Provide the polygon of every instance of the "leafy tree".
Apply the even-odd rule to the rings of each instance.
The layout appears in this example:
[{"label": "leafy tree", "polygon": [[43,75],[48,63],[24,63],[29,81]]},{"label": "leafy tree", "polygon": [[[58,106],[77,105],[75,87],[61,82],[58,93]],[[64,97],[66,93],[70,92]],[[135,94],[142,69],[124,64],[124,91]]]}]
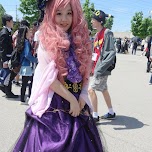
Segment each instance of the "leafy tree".
[{"label": "leafy tree", "polygon": [[110,16],[110,17],[106,19],[105,27],[109,29],[112,29],[113,21],[113,16]]},{"label": "leafy tree", "polygon": [[5,13],[6,12],[2,5],[0,3],[0,29],[2,26],[2,20],[1,19],[2,17]]},{"label": "leafy tree", "polygon": [[[145,38],[150,35],[150,23],[152,25],[151,23],[151,19],[150,18],[144,18],[140,26],[139,26],[139,31],[140,31],[140,38]],[[152,26],[151,27],[152,27]]]},{"label": "leafy tree", "polygon": [[142,12],[138,12],[134,14],[136,15],[132,17],[134,18],[131,20],[131,30],[134,36],[138,36],[141,37],[142,36],[141,31],[141,27],[140,27],[142,23],[143,17],[143,13]]},{"label": "leafy tree", "polygon": [[152,38],[152,18],[150,18],[149,26],[147,30],[148,34],[148,36],[151,36]]},{"label": "leafy tree", "polygon": [[[91,11],[94,10],[95,10],[94,3],[91,3],[90,5],[90,0],[86,0],[84,4],[83,5],[83,9],[86,20],[87,20],[89,29],[91,30],[93,34],[97,32],[93,29],[92,28],[91,21],[93,12]],[[108,18],[107,17],[105,27],[109,28],[110,30],[112,28],[113,22],[113,17],[112,16]]]},{"label": "leafy tree", "polygon": [[37,0],[20,0],[21,3],[19,9],[23,14],[23,18],[27,20],[31,23],[33,23],[35,20],[36,22],[39,16],[39,12],[37,6]]},{"label": "leafy tree", "polygon": [[143,18],[143,13],[141,12],[137,12],[139,13],[135,13],[135,17],[134,15],[133,18],[131,22],[131,30],[134,36],[137,36],[141,38],[146,38],[148,36],[152,36],[152,21],[151,17],[147,18]]},{"label": "leafy tree", "polygon": [[18,18],[16,22],[14,22],[13,31],[14,32],[19,28],[20,24],[19,19],[18,21]]},{"label": "leafy tree", "polygon": [[86,20],[87,20],[89,29],[92,30],[91,20],[92,16],[92,10],[94,10],[94,5],[92,2],[90,5],[90,0],[86,0],[84,4],[83,5],[83,10]]}]

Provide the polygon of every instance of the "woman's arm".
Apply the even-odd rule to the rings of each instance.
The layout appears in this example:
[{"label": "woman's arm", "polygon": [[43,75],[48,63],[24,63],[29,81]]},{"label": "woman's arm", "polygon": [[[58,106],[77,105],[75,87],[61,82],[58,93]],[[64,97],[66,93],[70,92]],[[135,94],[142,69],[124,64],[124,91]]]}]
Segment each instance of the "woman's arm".
[{"label": "woman's arm", "polygon": [[52,90],[59,95],[65,99],[69,102],[70,102],[70,111],[69,113],[73,116],[75,117],[79,115],[80,113],[80,108],[77,100],[74,95],[63,86],[60,81],[56,79],[51,85],[50,87],[51,89]]}]

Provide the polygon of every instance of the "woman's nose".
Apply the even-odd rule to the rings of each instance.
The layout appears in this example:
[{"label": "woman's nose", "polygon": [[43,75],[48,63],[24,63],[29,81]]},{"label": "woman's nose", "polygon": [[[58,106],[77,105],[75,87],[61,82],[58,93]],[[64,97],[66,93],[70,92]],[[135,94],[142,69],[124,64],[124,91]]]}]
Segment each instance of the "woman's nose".
[{"label": "woman's nose", "polygon": [[65,15],[62,16],[62,21],[67,21],[67,16]]}]

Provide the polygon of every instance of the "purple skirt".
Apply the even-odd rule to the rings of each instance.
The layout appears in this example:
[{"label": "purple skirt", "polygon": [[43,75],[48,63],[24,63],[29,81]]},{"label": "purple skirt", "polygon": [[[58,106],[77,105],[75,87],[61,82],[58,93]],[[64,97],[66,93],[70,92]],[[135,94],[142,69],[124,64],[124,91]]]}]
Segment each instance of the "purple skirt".
[{"label": "purple skirt", "polygon": [[[100,137],[96,126],[90,114],[89,106],[88,108],[87,104],[81,113],[80,116],[76,117],[77,118],[71,116],[68,112],[70,108],[70,103],[55,93],[52,100],[51,104],[49,108],[41,118],[36,117],[38,116],[33,115],[31,109],[29,108],[26,112],[26,117],[25,126],[22,133],[13,150],[13,152],[103,152],[103,149]],[[73,93],[78,100],[78,98],[80,93]],[[54,110],[57,109],[59,110]]]}]

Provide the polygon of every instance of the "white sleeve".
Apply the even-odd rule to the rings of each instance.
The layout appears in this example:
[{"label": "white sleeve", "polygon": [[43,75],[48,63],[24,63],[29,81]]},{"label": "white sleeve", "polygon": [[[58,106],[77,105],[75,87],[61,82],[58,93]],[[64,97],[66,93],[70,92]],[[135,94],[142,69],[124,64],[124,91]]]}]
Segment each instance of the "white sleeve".
[{"label": "white sleeve", "polygon": [[38,42],[40,40],[38,38],[39,32],[38,30],[36,33],[35,31],[34,38],[34,42]]},{"label": "white sleeve", "polygon": [[81,92],[80,96],[87,104],[90,108],[92,111],[93,108],[89,99],[88,94],[88,84],[87,84],[83,86]]}]

